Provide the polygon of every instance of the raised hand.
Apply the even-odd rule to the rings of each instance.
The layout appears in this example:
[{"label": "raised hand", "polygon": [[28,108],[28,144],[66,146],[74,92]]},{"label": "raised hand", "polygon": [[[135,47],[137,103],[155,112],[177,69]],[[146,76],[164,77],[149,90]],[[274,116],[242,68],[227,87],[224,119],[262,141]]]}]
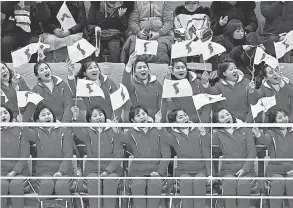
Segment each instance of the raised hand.
[{"label": "raised hand", "polygon": [[225,16],[224,19],[221,15],[219,22],[220,25],[223,26],[227,24],[228,20],[228,16]]}]

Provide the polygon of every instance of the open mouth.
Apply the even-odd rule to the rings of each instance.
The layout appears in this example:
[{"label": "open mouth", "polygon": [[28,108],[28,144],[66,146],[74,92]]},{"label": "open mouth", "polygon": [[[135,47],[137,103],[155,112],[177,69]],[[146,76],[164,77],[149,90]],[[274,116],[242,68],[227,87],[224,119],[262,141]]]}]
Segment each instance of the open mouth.
[{"label": "open mouth", "polygon": [[8,77],[8,73],[7,75],[6,73],[2,75],[3,78],[7,78]]},{"label": "open mouth", "polygon": [[46,78],[50,78],[50,73],[48,72],[46,72],[45,75]]},{"label": "open mouth", "polygon": [[238,78],[238,74],[235,72],[233,72],[232,75],[236,80]]},{"label": "open mouth", "polygon": [[146,72],[142,72],[141,75],[142,76],[146,76],[148,74]]},{"label": "open mouth", "polygon": [[2,122],[7,122],[7,119],[6,118],[2,118]]},{"label": "open mouth", "polygon": [[185,72],[181,72],[177,75],[181,76],[185,76]]},{"label": "open mouth", "polygon": [[92,75],[93,76],[97,76],[99,74],[97,72],[93,72]]},{"label": "open mouth", "polygon": [[47,120],[44,122],[51,123],[51,118],[50,120]]}]

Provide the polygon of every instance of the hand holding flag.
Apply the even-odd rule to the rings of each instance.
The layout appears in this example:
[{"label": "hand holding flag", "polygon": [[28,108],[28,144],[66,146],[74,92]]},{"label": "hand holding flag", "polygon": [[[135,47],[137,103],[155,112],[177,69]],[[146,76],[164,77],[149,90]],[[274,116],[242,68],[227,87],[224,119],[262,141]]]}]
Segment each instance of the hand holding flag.
[{"label": "hand holding flag", "polygon": [[191,86],[188,80],[187,79],[177,80],[171,80],[165,79],[164,82],[162,96],[162,98],[166,98],[181,97],[193,96],[193,91]]},{"label": "hand holding flag", "polygon": [[38,51],[38,59],[37,59],[38,61],[43,60],[44,60],[45,56],[46,57],[44,53],[45,50],[50,48],[51,46],[48,44],[43,43],[42,44],[41,39],[40,37],[38,44],[39,44]]},{"label": "hand holding flag", "polygon": [[256,118],[259,113],[263,111],[263,112],[267,112],[270,108],[276,105],[276,100],[275,95],[271,97],[264,97],[259,99],[257,103],[258,104],[252,105],[251,106],[251,110],[253,118]]},{"label": "hand holding flag", "polygon": [[144,40],[137,38],[136,39],[135,51],[137,54],[138,55],[148,54],[153,55],[157,55],[158,43],[158,41],[154,40]]},{"label": "hand holding flag", "polygon": [[19,109],[21,107],[25,107],[28,103],[32,103],[36,105],[38,105],[43,99],[43,97],[36,93],[29,91],[17,91],[17,97],[18,105]]},{"label": "hand holding flag", "polygon": [[118,109],[124,105],[130,98],[127,88],[122,84],[120,83],[119,89],[118,89],[110,95],[110,97],[112,105],[113,111],[117,110]]},{"label": "hand holding flag", "polygon": [[66,4],[66,2],[64,2],[60,8],[60,9],[57,15],[57,18],[60,23],[61,26],[64,32],[67,32],[68,30],[76,25],[76,23]]},{"label": "hand holding flag", "polygon": [[103,91],[97,84],[90,80],[88,80],[78,79],[77,82],[76,92],[76,96],[83,97],[92,97],[99,96],[104,98],[105,100],[105,96]]}]

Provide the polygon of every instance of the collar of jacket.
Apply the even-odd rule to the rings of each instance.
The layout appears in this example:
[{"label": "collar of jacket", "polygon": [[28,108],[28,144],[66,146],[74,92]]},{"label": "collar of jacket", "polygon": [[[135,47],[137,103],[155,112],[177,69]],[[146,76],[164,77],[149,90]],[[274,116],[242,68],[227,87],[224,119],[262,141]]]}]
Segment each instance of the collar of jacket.
[{"label": "collar of jacket", "polygon": [[[172,128],[174,127],[170,128],[175,132],[181,134],[183,132],[181,132],[176,128]],[[194,127],[192,127],[191,126],[190,131],[192,131],[196,128]],[[192,122],[191,121],[191,123],[192,123]]]},{"label": "collar of jacket", "polygon": [[188,71],[188,79],[191,83],[192,82],[197,79],[197,74],[196,73],[192,71]]},{"label": "collar of jacket", "polygon": [[[238,78],[237,83],[241,82],[244,78],[244,77],[243,73],[240,73]],[[230,85],[226,80],[222,79],[221,80],[224,85]]]},{"label": "collar of jacket", "polygon": [[[96,132],[97,131],[99,130],[92,127],[89,127],[90,129]],[[101,133],[111,128],[112,127],[105,127],[104,131],[101,132]]]},{"label": "collar of jacket", "polygon": [[[59,84],[63,81],[61,77],[53,75],[52,76],[52,80],[54,85],[58,85]],[[38,84],[39,85],[43,87],[45,87],[44,83],[39,79],[37,80]]]},{"label": "collar of jacket", "polygon": [[[156,81],[157,79],[158,78],[154,75],[150,74],[148,78],[148,83],[151,83]],[[142,82],[143,81],[139,81],[136,77],[136,76],[133,75],[133,81],[138,84],[141,84]]]},{"label": "collar of jacket", "polygon": [[[268,82],[267,78],[266,80],[265,78],[262,82],[263,86],[267,88],[272,89],[272,88]],[[281,81],[283,85],[284,84],[289,84],[290,81],[289,80],[287,77],[283,77]]]},{"label": "collar of jacket", "polygon": [[[154,123],[154,121],[149,115],[148,118],[148,123]],[[142,130],[137,127],[133,127],[133,129],[135,129],[136,131],[140,131]],[[153,128],[154,127],[150,127],[149,130]]]},{"label": "collar of jacket", "polygon": [[[62,128],[60,126],[57,126],[53,127],[49,127],[55,129]],[[48,130],[43,127],[36,127],[41,129],[44,130]],[[58,120],[56,120],[56,123],[62,123]],[[65,126],[65,128],[66,128],[66,127]]]},{"label": "collar of jacket", "polygon": [[292,127],[290,131],[289,132],[289,133],[292,132],[293,132],[293,128]]}]

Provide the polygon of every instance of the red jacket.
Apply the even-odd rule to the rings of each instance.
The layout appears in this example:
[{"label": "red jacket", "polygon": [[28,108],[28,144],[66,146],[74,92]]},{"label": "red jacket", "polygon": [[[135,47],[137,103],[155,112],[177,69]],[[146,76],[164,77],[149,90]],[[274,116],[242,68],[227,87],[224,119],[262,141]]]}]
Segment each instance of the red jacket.
[{"label": "red jacket", "polygon": [[36,172],[37,172],[37,176],[45,174],[54,174],[59,171],[64,175],[71,175],[73,170],[72,161],[66,160],[63,161],[59,160],[54,160],[54,158],[73,158],[73,148],[72,141],[73,141],[72,137],[71,130],[61,127],[52,127],[50,131],[46,128],[39,127],[35,128],[28,128],[24,127],[23,130],[23,134],[24,138],[37,144],[37,158],[52,158],[51,162],[47,160],[43,161],[37,161]]},{"label": "red jacket", "polygon": [[[24,139],[22,135],[21,128],[17,127],[4,127],[2,128],[1,129],[1,158],[29,158],[30,152],[30,146],[28,141]],[[16,161],[18,160],[10,161],[5,160],[1,161],[1,176],[6,176],[9,172],[14,171],[16,171],[18,175],[29,175],[28,163],[24,160]]]}]

